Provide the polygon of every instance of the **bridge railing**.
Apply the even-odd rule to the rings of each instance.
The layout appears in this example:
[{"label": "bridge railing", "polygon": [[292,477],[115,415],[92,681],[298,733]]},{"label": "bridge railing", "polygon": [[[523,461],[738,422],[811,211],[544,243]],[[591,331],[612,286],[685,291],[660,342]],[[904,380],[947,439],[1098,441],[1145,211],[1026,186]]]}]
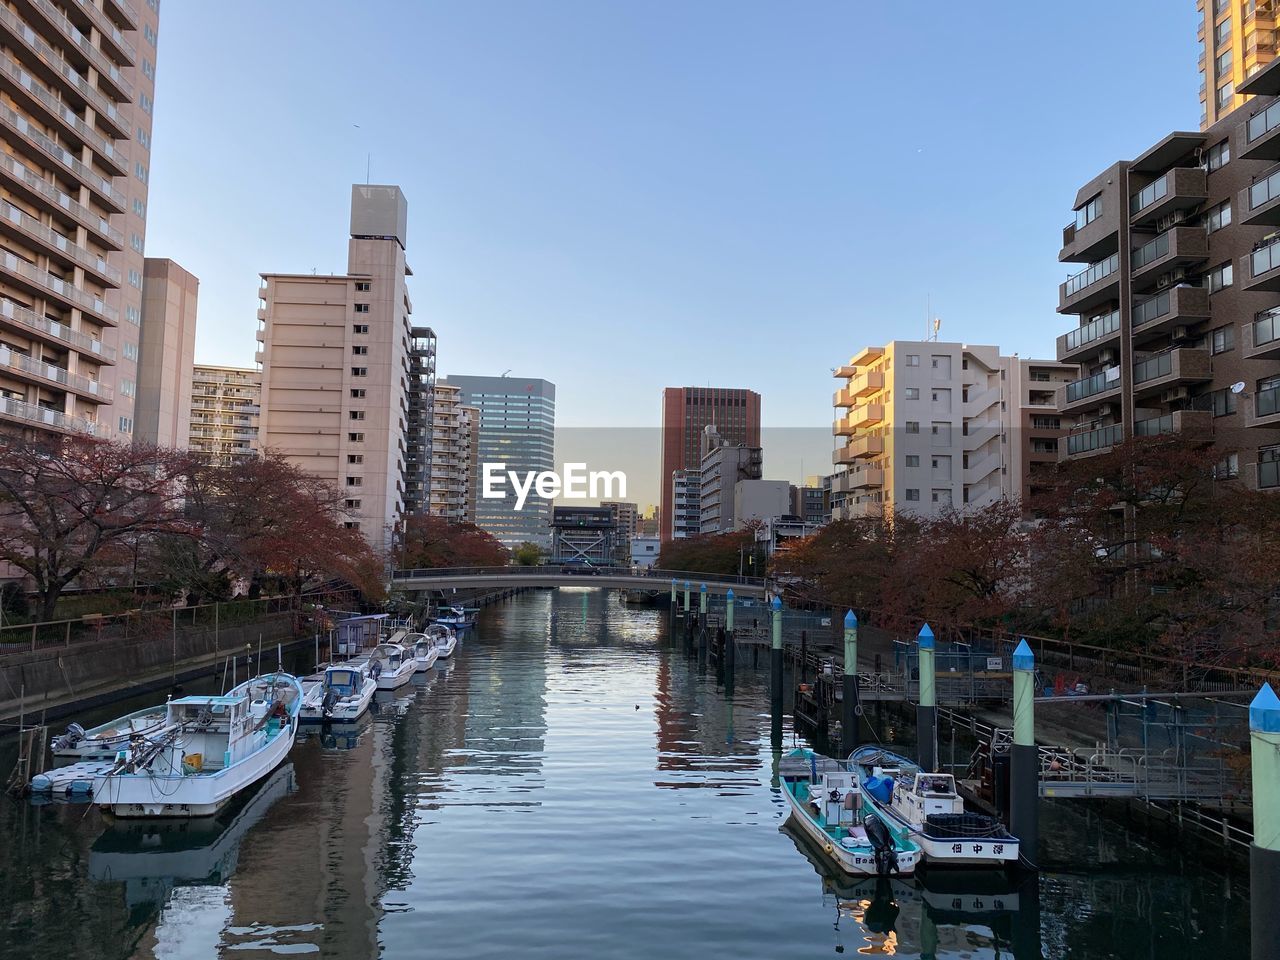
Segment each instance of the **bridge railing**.
[{"label": "bridge railing", "polygon": [[[635,567],[619,566],[593,568],[597,575],[644,579],[653,582],[653,589],[668,590],[673,579],[682,591],[684,582],[690,582],[692,591],[697,592],[701,584],[724,586],[740,585],[761,588],[765,586],[764,578],[721,574],[714,574]],[[392,571],[392,580],[425,579],[445,579],[463,577],[499,577],[518,578],[543,575],[552,576],[562,574],[567,565],[547,564],[536,566],[489,566],[405,569]]]}]

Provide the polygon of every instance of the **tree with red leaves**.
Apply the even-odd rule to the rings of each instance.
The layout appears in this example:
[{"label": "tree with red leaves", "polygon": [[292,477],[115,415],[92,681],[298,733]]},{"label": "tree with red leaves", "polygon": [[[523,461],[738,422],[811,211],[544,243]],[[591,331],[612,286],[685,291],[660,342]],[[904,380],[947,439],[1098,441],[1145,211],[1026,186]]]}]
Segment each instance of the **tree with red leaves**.
[{"label": "tree with red leaves", "polygon": [[[759,557],[752,553],[755,548],[755,532],[753,528],[722,534],[709,534],[691,538],[670,540],[662,545],[658,565],[667,570],[738,576],[740,568],[745,575],[762,576],[764,572]],[[747,561],[748,556],[755,557],[755,563],[750,565]]]},{"label": "tree with red leaves", "polygon": [[14,436],[0,436],[0,559],[25,572],[35,586],[40,619],[52,619],[60,596],[69,585],[120,569],[138,539],[161,534],[189,535],[192,526],[182,509],[185,458],[176,452],[77,435],[29,440]]},{"label": "tree with red leaves", "polygon": [[401,569],[503,566],[509,562],[509,552],[495,537],[471,523],[450,521],[441,517],[429,515],[412,515],[406,522],[401,542],[395,553],[396,565]]}]

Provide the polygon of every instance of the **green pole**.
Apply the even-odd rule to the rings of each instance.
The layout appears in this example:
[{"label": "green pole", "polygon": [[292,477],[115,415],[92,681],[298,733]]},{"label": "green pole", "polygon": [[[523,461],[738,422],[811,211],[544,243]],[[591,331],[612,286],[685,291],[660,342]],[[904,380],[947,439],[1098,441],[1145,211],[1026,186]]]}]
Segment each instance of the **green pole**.
[{"label": "green pole", "polygon": [[1020,641],[1012,656],[1014,699],[1014,741],[1011,749],[1010,828],[1020,841],[1020,858],[1033,870],[1038,862],[1039,757],[1035,739],[1034,718],[1034,685],[1035,663],[1032,650],[1025,638]]},{"label": "green pole", "polygon": [[861,738],[859,728],[859,696],[857,683],[858,667],[857,641],[858,625],[857,616],[849,609],[844,620],[844,670],[842,694],[842,742],[841,747],[843,756],[848,756],[856,747]]},{"label": "green pole", "polygon": [[683,612],[688,613],[690,609],[690,584],[687,580],[684,584],[683,593]]},{"label": "green pole", "polygon": [[700,585],[699,598],[699,610],[702,620],[705,620],[705,616],[707,612],[708,595],[707,594],[708,586],[704,583]]},{"label": "green pole", "polygon": [[727,693],[731,693],[735,681],[736,657],[734,630],[735,592],[730,588],[726,594],[726,613],[724,639],[721,656],[722,660]]},{"label": "green pole", "polygon": [[726,595],[726,613],[725,628],[727,633],[733,632],[734,627],[734,612],[735,596],[733,591],[730,587]]},{"label": "green pole", "polygon": [[1254,840],[1250,850],[1251,884],[1250,893],[1252,960],[1274,960],[1277,943],[1280,943],[1280,910],[1275,909],[1280,897],[1280,701],[1270,684],[1264,684],[1250,706],[1249,715],[1252,765]]},{"label": "green pole", "polygon": [[927,623],[922,626],[917,638],[918,650],[919,693],[917,717],[918,760],[922,770],[929,772],[937,770],[936,757],[937,729],[935,664],[935,636]]},{"label": "green pole", "polygon": [[672,578],[670,588],[670,602],[672,607],[675,607],[677,600],[677,582]]},{"label": "green pole", "polygon": [[782,611],[782,602],[780,598],[775,596],[772,602],[772,635],[770,679],[771,683],[771,707],[775,716],[780,718],[783,699],[782,676],[783,670]]}]

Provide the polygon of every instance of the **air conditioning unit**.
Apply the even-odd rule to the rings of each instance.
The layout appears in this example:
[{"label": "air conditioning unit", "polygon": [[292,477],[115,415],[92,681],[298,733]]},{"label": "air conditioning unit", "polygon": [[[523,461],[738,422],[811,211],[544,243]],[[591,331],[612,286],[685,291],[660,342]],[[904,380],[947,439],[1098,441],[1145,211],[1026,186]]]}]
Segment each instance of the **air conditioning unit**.
[{"label": "air conditioning unit", "polygon": [[1116,409],[1114,404],[1106,403],[1108,404],[1102,404],[1098,409],[1098,417],[1103,418],[1117,415],[1116,414]]},{"label": "air conditioning unit", "polygon": [[1186,278],[1186,272],[1185,268],[1179,267],[1160,276],[1157,282],[1157,286],[1162,289],[1180,282]]},{"label": "air conditioning unit", "polygon": [[1164,403],[1169,403],[1188,400],[1190,396],[1189,388],[1185,386],[1178,386],[1166,390],[1162,393],[1161,400]]},{"label": "air conditioning unit", "polygon": [[1172,338],[1176,340],[1184,340],[1190,337],[1189,327],[1186,325],[1174,325],[1172,333]]},{"label": "air conditioning unit", "polygon": [[1156,226],[1158,232],[1164,232],[1184,220],[1186,216],[1186,211],[1179,210],[1158,219]]},{"label": "air conditioning unit", "polygon": [[1116,350],[1109,348],[1099,351],[1099,363],[1104,364],[1112,364],[1116,363],[1118,359]]}]

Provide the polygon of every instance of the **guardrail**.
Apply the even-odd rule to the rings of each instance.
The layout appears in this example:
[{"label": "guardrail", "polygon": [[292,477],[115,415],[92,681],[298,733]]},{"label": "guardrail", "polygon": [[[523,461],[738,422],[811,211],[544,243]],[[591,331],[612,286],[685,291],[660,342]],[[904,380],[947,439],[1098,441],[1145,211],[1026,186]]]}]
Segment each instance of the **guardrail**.
[{"label": "guardrail", "polygon": [[692,592],[697,592],[701,584],[722,586],[742,585],[763,589],[766,585],[765,578],[687,571],[678,571],[624,566],[584,568],[579,565],[554,563],[534,566],[493,566],[442,568],[418,568],[392,571],[392,580],[427,579],[450,579],[466,577],[500,577],[513,578],[563,575],[578,578],[591,575],[652,581],[654,590],[669,590],[672,579],[677,582],[678,589],[682,591],[684,582],[688,582]]}]

